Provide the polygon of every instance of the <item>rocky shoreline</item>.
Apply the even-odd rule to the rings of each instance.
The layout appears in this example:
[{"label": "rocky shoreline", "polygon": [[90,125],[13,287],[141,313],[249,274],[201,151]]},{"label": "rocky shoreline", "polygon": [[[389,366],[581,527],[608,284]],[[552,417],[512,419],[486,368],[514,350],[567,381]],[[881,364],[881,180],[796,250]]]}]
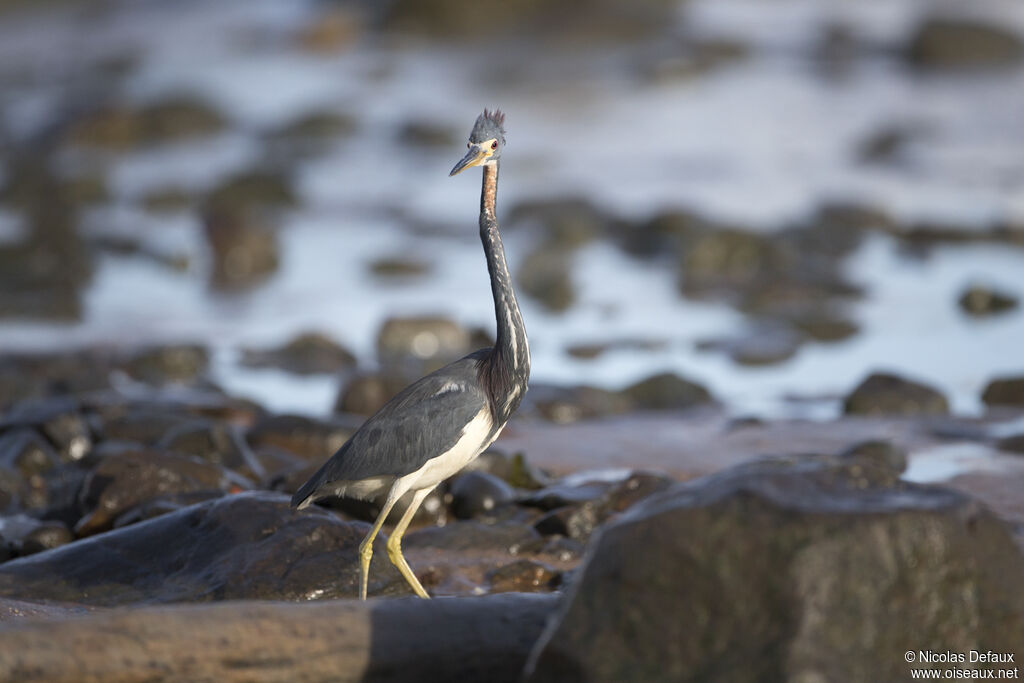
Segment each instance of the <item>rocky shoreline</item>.
[{"label": "rocky shoreline", "polygon": [[[905,676],[904,639],[914,632],[914,647],[982,647],[1012,651],[1024,641],[1024,606],[1016,589],[1023,574],[1024,507],[1018,494],[1024,471],[1009,431],[1021,424],[1020,380],[1005,377],[986,389],[987,417],[965,418],[945,415],[941,395],[895,376],[874,376],[849,392],[846,416],[829,422],[730,420],[711,404],[613,413],[563,424],[533,403],[493,448],[425,503],[405,541],[406,556],[436,601],[415,601],[380,547],[371,566],[370,603],[358,604],[356,549],[378,509],[375,504],[336,500],[298,513],[288,507],[288,495],[359,425],[359,416],[343,414],[327,419],[275,414],[221,392],[175,348],[131,352],[87,351],[44,359],[3,358],[4,375],[32,396],[7,404],[0,419],[0,551],[0,677],[4,680],[139,680],[147,671],[167,680],[506,680],[618,680],[634,674],[644,679],[786,680],[875,680]],[[980,449],[981,456],[941,486],[906,481],[944,478],[926,470],[949,447]],[[562,390],[557,398],[577,412],[586,395]]]}]

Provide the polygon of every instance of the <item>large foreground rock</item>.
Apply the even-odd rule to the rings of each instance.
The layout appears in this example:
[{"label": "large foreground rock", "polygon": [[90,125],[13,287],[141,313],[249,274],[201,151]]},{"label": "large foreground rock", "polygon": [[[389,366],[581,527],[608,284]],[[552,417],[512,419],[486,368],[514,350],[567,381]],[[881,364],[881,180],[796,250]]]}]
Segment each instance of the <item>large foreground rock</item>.
[{"label": "large foreground rock", "polygon": [[[287,496],[262,491],[228,496],[200,503],[163,516],[0,565],[0,595],[25,600],[53,600],[104,606],[130,604],[245,599],[304,599],[358,596],[358,545],[371,527],[367,523],[343,521],[318,507],[300,511],[290,510]],[[378,538],[370,572],[369,594],[404,594],[410,591],[387,558],[383,538]]]},{"label": "large foreground rock", "polygon": [[523,663],[558,598],[552,595],[508,594],[488,597],[440,600],[332,601],[310,604],[254,602],[112,610],[78,618],[12,620],[0,625],[0,680],[11,682],[37,681],[79,683],[152,680],[175,681],[280,681],[284,682],[413,681],[420,683],[439,681],[518,681]]},{"label": "large foreground rock", "polygon": [[646,501],[604,529],[554,621],[531,657],[528,681],[801,681],[909,681],[907,651],[966,652],[974,649],[1016,654],[1017,662],[1024,658],[1024,560],[1004,524],[976,502],[954,491],[900,483],[890,458],[865,456],[759,462],[675,487]]}]

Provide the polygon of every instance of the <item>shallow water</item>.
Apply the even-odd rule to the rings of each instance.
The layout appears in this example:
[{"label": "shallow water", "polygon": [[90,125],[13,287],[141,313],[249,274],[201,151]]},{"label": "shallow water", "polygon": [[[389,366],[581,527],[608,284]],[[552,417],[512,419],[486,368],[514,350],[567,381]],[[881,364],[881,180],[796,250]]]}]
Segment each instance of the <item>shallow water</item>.
[{"label": "shallow water", "polygon": [[[928,219],[984,227],[995,221],[1024,222],[1024,70],[966,75],[916,76],[891,55],[927,5],[907,0],[877,0],[867,3],[695,1],[682,10],[675,32],[742,39],[752,52],[751,58],[690,78],[651,78],[642,66],[649,51],[567,52],[537,58],[527,50],[503,55],[476,48],[402,47],[366,40],[334,56],[313,56],[297,50],[290,36],[313,16],[314,4],[260,0],[216,3],[126,3],[114,13],[61,12],[0,24],[0,63],[4,63],[0,115],[9,134],[24,135],[45,124],[48,110],[89,87],[88,66],[109,56],[134,51],[138,63],[114,90],[139,102],[182,91],[203,95],[229,116],[231,131],[211,138],[103,159],[116,198],[87,216],[84,231],[135,234],[163,252],[189,254],[193,267],[183,274],[143,261],[104,256],[85,300],[85,321],[71,325],[5,322],[0,328],[2,348],[36,349],[102,342],[198,340],[214,348],[214,375],[227,389],[255,397],[273,409],[325,413],[334,401],[336,378],[299,378],[274,370],[245,370],[237,364],[240,346],[274,345],[310,328],[327,332],[370,364],[380,322],[393,315],[438,313],[470,325],[491,326],[493,311],[476,231],[477,180],[446,175],[461,149],[414,150],[400,143],[395,130],[412,119],[465,129],[482,106],[498,104],[508,112],[509,144],[503,166],[500,206],[538,197],[584,196],[612,214],[638,220],[669,208],[686,208],[720,220],[769,231],[805,218],[826,200],[852,200],[885,209],[900,220]],[[980,322],[961,314],[955,300],[965,285],[978,280],[1024,296],[1024,250],[998,246],[938,246],[925,258],[907,257],[890,237],[868,239],[843,266],[868,295],[848,308],[862,332],[842,344],[805,344],[790,361],[762,368],[740,367],[723,355],[698,352],[694,342],[745,330],[744,317],[725,305],[682,299],[672,264],[633,260],[608,243],[592,243],[575,254],[571,268],[579,300],[566,314],[550,314],[530,300],[523,301],[537,381],[621,386],[667,368],[706,383],[733,413],[820,418],[837,414],[840,397],[874,369],[893,370],[939,387],[959,413],[978,412],[980,390],[993,375],[1024,371],[1024,311]],[[265,164],[260,134],[311,110],[325,108],[354,115],[359,129],[296,171],[302,206],[284,217],[281,270],[270,282],[242,295],[209,293],[203,240],[194,216],[152,217],[137,205],[145,191],[171,184],[200,192],[231,172]],[[812,54],[824,28],[838,21],[878,49],[856,57],[841,77],[826,77]],[[855,149],[868,135],[893,122],[920,127],[893,165],[858,163]],[[377,258],[412,253],[432,264],[425,278],[385,284],[369,274],[367,264]],[[591,361],[567,356],[566,345],[625,337],[666,341],[659,351],[612,350]],[[985,1],[969,11],[996,16],[1006,26],[1024,28],[1021,4]],[[536,235],[524,229],[507,232],[506,244],[513,266],[530,250]],[[0,241],[18,233],[17,221],[0,212]]]}]

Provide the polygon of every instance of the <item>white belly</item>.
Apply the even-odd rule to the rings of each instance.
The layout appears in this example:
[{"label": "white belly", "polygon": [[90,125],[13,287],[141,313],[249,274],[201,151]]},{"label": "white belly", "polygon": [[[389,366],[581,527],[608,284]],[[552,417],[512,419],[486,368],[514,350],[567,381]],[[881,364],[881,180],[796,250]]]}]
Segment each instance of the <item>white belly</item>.
[{"label": "white belly", "polygon": [[434,487],[461,470],[487,448],[497,436],[501,429],[491,436],[492,423],[489,411],[484,407],[465,428],[460,438],[455,445],[447,451],[429,460],[419,469],[398,479],[404,490],[415,490]]}]

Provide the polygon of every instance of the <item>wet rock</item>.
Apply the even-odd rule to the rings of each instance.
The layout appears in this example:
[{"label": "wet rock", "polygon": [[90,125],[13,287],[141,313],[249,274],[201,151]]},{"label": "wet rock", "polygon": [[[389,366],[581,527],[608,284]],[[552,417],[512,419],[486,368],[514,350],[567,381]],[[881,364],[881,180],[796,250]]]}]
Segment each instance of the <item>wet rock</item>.
[{"label": "wet rock", "polygon": [[233,426],[205,419],[196,419],[177,425],[171,429],[156,443],[156,448],[198,458],[223,468],[233,470],[256,482],[266,476],[262,466],[249,449],[242,435]]},{"label": "wet rock", "polygon": [[57,451],[64,461],[76,461],[82,459],[92,447],[94,439],[90,426],[82,413],[78,401],[70,397],[43,399],[21,403],[13,407],[4,418],[0,418],[0,429],[17,426],[32,427],[42,434]]},{"label": "wet rock", "polygon": [[870,478],[870,484],[874,486],[889,486],[907,469],[908,459],[906,450],[888,441],[871,440],[855,444],[841,453],[840,458],[849,461],[854,461],[863,467],[856,474],[860,475],[866,472],[875,472],[877,476]]},{"label": "wet rock", "polygon": [[551,590],[557,587],[561,574],[549,566],[533,560],[522,559],[491,571],[488,576],[493,593],[517,592],[534,592]]},{"label": "wet rock", "polygon": [[665,372],[653,375],[623,389],[622,393],[630,399],[637,408],[648,410],[683,410],[712,402],[713,398],[708,390],[703,386],[672,373]]},{"label": "wet rock", "polygon": [[[358,546],[371,527],[363,522],[346,522],[316,507],[301,511],[291,510],[287,496],[263,492],[252,492],[215,499],[146,521],[85,539],[50,551],[0,565],[0,594],[32,600],[55,600],[97,605],[251,599],[286,600],[327,599],[358,596]],[[376,542],[368,592],[373,595],[408,593],[407,585],[388,561],[383,536]]]},{"label": "wet rock", "polygon": [[543,305],[549,311],[562,312],[571,307],[575,300],[576,296],[571,276],[571,255],[568,251],[548,244],[544,244],[530,252],[520,263],[516,272],[516,281],[521,291]]},{"label": "wet rock", "polygon": [[958,303],[962,310],[972,316],[981,317],[999,314],[1015,309],[1019,304],[1018,297],[983,285],[972,285],[961,294]]},{"label": "wet rock", "polygon": [[359,426],[358,422],[346,421],[340,418],[320,420],[304,416],[282,414],[265,416],[250,428],[246,435],[246,440],[255,452],[265,448],[276,448],[308,461],[321,463],[338,450],[351,436]]},{"label": "wet rock", "polygon": [[788,270],[794,266],[794,257],[782,250],[778,242],[768,237],[732,229],[724,229],[698,236],[682,253],[682,287],[685,294],[698,295],[720,291],[727,292],[748,286],[774,272]]},{"label": "wet rock", "polygon": [[75,122],[67,134],[71,144],[119,150],[127,150],[143,145],[176,141],[217,132],[224,126],[224,121],[220,114],[202,101],[185,96],[166,99],[137,109],[121,105],[107,107]]},{"label": "wet rock", "polygon": [[190,263],[187,255],[180,253],[171,253],[146,245],[140,240],[131,237],[107,235],[100,235],[90,238],[90,246],[105,253],[121,257],[126,257],[141,261],[146,260],[157,265],[179,272],[186,272]]},{"label": "wet rock", "polygon": [[556,423],[565,424],[585,419],[628,412],[634,407],[633,400],[623,392],[615,392],[595,387],[581,386],[561,387],[534,383],[524,400],[525,412],[535,411],[543,418]]},{"label": "wet rock", "polygon": [[300,158],[316,157],[330,150],[335,141],[350,136],[356,129],[356,122],[351,116],[328,110],[307,113],[287,123],[268,135],[268,143],[271,153]]},{"label": "wet rock", "polygon": [[198,459],[164,452],[126,448],[105,455],[97,466],[90,472],[83,485],[80,504],[89,512],[76,524],[75,531],[79,537],[95,534],[111,528],[116,518],[141,503],[163,495],[199,491],[239,491],[250,486],[245,480],[217,466]]},{"label": "wet rock", "polygon": [[288,208],[297,204],[297,197],[289,180],[283,175],[267,171],[242,172],[225,180],[212,190],[206,197],[206,204],[212,211],[230,213],[242,213],[255,208]]},{"label": "wet rock", "polygon": [[906,58],[916,66],[931,69],[952,69],[1012,66],[1019,63],[1024,53],[1024,44],[1018,36],[1005,28],[991,24],[964,18],[957,19],[932,17],[927,19],[917,28],[906,49]]},{"label": "wet rock", "polygon": [[698,341],[697,347],[702,350],[720,351],[728,354],[735,364],[749,366],[761,366],[777,364],[791,359],[799,349],[803,342],[801,336],[785,326],[769,323],[754,327],[745,333],[731,338]]},{"label": "wet rock", "polygon": [[73,537],[70,531],[62,523],[55,521],[43,521],[24,515],[15,515],[8,517],[0,517],[0,544],[9,557],[26,556],[63,545],[72,541]]},{"label": "wet rock", "polygon": [[248,367],[274,367],[296,374],[304,375],[319,374],[332,374],[353,368],[356,362],[355,355],[325,335],[318,333],[305,333],[294,338],[279,348],[261,350],[243,349],[242,364]]},{"label": "wet rock", "polygon": [[441,527],[428,527],[408,532],[403,539],[403,548],[411,550],[425,548],[430,548],[448,551],[461,551],[472,550],[476,551],[497,550],[511,552],[523,545],[537,540],[539,536],[534,529],[516,522],[503,522],[496,524],[487,524],[472,520],[451,523]]},{"label": "wet rock", "polygon": [[1024,407],[1024,376],[1017,377],[1006,377],[994,379],[988,383],[983,392],[982,397],[983,402],[990,407],[1003,406]]},{"label": "wet rock", "polygon": [[1018,454],[1024,454],[1024,433],[1009,436],[999,439],[996,443],[996,447],[1000,450],[1006,452]]},{"label": "wet rock", "polygon": [[632,225],[623,225],[617,232],[619,243],[628,254],[643,258],[652,258],[663,255],[681,253],[682,249],[686,248],[697,238],[717,229],[724,229],[724,226],[718,226],[699,214],[677,210],[659,213],[648,220]]},{"label": "wet rock", "polygon": [[574,344],[566,348],[566,352],[574,358],[587,360],[596,358],[610,352],[624,351],[641,352],[648,352],[664,350],[668,345],[667,339],[641,339],[623,338],[605,342]]},{"label": "wet rock", "polygon": [[243,209],[230,209],[215,208],[207,211],[204,216],[204,232],[213,257],[213,266],[210,275],[210,283],[214,288],[229,290],[251,287],[265,280],[277,271],[279,263],[277,236],[272,227],[256,217],[254,211]]},{"label": "wet rock", "polygon": [[815,341],[825,343],[830,343],[843,341],[855,335],[859,330],[859,326],[855,323],[844,317],[827,312],[816,310],[807,310],[794,315],[788,321],[798,332]]},{"label": "wet rock", "polygon": [[546,515],[536,521],[533,527],[544,536],[559,535],[579,541],[586,542],[600,525],[639,502],[667,488],[675,482],[665,474],[646,472],[634,472],[627,479],[601,486],[597,495],[575,504],[566,499],[565,506],[555,507]]},{"label": "wet rock", "polygon": [[375,260],[369,264],[370,271],[377,277],[386,278],[412,278],[424,276],[430,272],[432,266],[427,262],[414,258],[409,258],[401,256],[385,257]]},{"label": "wet rock", "polygon": [[526,0],[502,3],[499,7],[486,9],[466,0],[442,0],[433,4],[429,9],[412,0],[400,0],[389,5],[382,18],[382,26],[386,31],[421,36],[435,40],[439,38],[486,41],[518,35],[530,37],[533,42],[546,39],[563,46],[570,43],[591,45],[594,41],[616,43],[623,40],[638,40],[662,34],[674,16],[671,4],[652,0],[645,0],[625,6],[591,0],[573,0],[557,7]]},{"label": "wet rock", "polygon": [[891,487],[864,487],[853,474],[856,458],[839,466],[835,460],[793,459],[788,462],[759,462],[673,487],[649,499],[604,528],[564,600],[564,607],[536,646],[527,669],[526,681],[682,680],[696,676],[713,680],[897,680],[907,675],[901,634],[916,633],[916,648],[967,652],[979,641],[996,651],[1017,652],[1024,637],[1024,600],[1016,586],[1024,561],[1006,526],[983,506],[955,491],[893,482]]},{"label": "wet rock", "polygon": [[60,458],[49,442],[32,428],[22,427],[0,432],[0,468],[16,471],[23,477],[29,477],[46,473],[59,465]]},{"label": "wet rock", "polygon": [[220,490],[203,490],[178,493],[163,494],[139,504],[116,516],[111,527],[116,529],[128,526],[183,509],[195,504],[223,497],[225,493]]},{"label": "wet rock", "polygon": [[[80,494],[89,471],[79,463],[64,463],[43,475],[41,485],[30,492],[33,494],[23,500],[24,508],[43,519],[59,521],[69,528],[73,528],[85,513],[80,498]],[[33,484],[34,478],[28,481]]]},{"label": "wet rock", "polygon": [[111,197],[104,176],[100,174],[84,174],[65,179],[62,183],[60,194],[73,205],[81,207],[99,204],[110,201]]},{"label": "wet rock", "polygon": [[514,489],[503,480],[484,471],[469,471],[459,475],[452,481],[449,491],[451,498],[451,509],[457,519],[468,519],[492,515],[497,508],[513,501],[516,495]]},{"label": "wet rock", "polygon": [[176,411],[164,410],[149,410],[143,409],[112,416],[102,421],[99,431],[105,440],[128,442],[154,446],[169,432],[176,427],[195,421],[194,416]]},{"label": "wet rock", "polygon": [[357,374],[349,379],[344,385],[340,391],[334,407],[334,412],[365,416],[370,416],[378,410],[391,398],[407,386],[411,381],[406,376],[389,373],[372,373],[370,374]]},{"label": "wet rock", "polygon": [[379,358],[383,365],[401,367],[403,363],[410,359],[427,364],[431,369],[435,369],[461,357],[470,351],[470,332],[449,318],[428,317],[397,317],[386,320],[378,331],[376,346]]},{"label": "wet rock", "polygon": [[[96,611],[93,615],[20,601],[6,601],[0,611],[52,617],[48,619],[5,619],[0,629],[6,656],[0,659],[0,680],[23,680],[27,670],[39,681],[104,681],[153,679],[155,670],[165,680],[238,682],[258,680],[331,681],[338,683],[378,683],[411,679],[421,683],[438,683],[461,680],[494,683],[517,683],[529,651],[557,604],[556,595],[506,594],[465,599],[435,600],[332,600],[295,604],[258,602],[150,607]],[[80,618],[66,619],[68,612]]]},{"label": "wet rock", "polygon": [[134,379],[154,385],[173,383],[187,383],[195,381],[206,373],[209,363],[209,354],[205,347],[193,344],[163,345],[144,348],[129,352],[117,365]]},{"label": "wet rock", "polygon": [[427,148],[436,147],[450,149],[456,146],[461,139],[461,135],[450,126],[419,120],[413,120],[407,122],[400,127],[398,135],[400,144]]},{"label": "wet rock", "polygon": [[361,22],[351,8],[339,6],[332,6],[322,10],[314,20],[300,31],[297,37],[299,45],[307,51],[318,54],[334,54],[350,47],[359,36],[361,32]]},{"label": "wet rock", "polygon": [[568,250],[575,249],[607,234],[617,222],[583,196],[570,198],[533,200],[523,201],[513,206],[509,212],[508,224],[514,228],[521,224],[533,225],[541,230],[543,237],[542,241],[546,248]]},{"label": "wet rock", "polygon": [[843,410],[847,414],[872,415],[940,415],[949,413],[948,403],[942,394],[930,386],[905,379],[898,376],[884,373],[874,373],[867,378],[846,397]]},{"label": "wet rock", "polygon": [[142,204],[145,209],[154,213],[170,213],[191,209],[195,204],[195,198],[188,190],[175,186],[154,189],[142,196]]},{"label": "wet rock", "polygon": [[517,453],[509,455],[490,448],[479,456],[467,466],[464,471],[481,471],[497,477],[516,489],[529,490],[534,490],[542,488],[551,482],[551,478],[528,461],[523,453]]},{"label": "wet rock", "polygon": [[577,484],[557,483],[534,492],[520,499],[520,504],[539,508],[546,511],[579,504],[599,498],[603,494],[613,485],[608,481],[595,480]]}]

